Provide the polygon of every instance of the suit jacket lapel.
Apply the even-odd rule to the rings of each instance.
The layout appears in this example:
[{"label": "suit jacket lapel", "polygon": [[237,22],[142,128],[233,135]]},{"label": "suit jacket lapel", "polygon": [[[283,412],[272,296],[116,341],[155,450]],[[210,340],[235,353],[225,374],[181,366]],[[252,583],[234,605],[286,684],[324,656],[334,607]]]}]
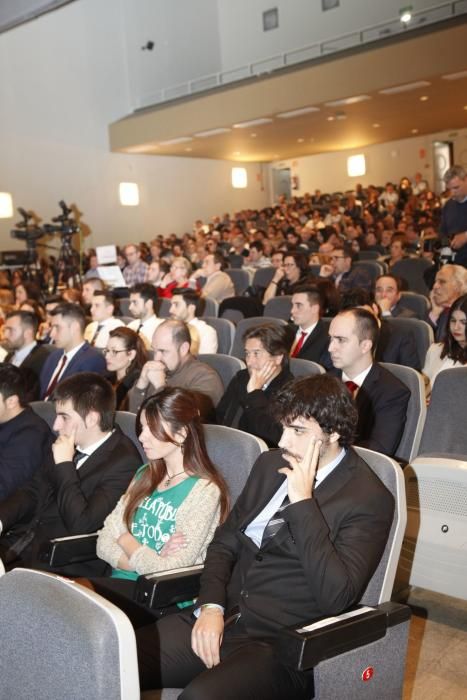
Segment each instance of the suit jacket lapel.
[{"label": "suit jacket lapel", "polygon": [[104,455],[111,452],[114,448],[117,437],[120,433],[118,428],[116,428],[111,436],[94,452],[88,457],[82,466],[78,470],[81,480],[90,473],[98,466],[100,467],[105,461]]}]

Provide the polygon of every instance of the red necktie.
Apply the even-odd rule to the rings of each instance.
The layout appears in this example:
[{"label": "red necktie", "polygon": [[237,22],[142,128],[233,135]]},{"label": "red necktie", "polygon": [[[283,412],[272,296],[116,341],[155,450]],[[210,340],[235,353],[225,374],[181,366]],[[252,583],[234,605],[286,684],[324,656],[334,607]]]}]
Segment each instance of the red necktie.
[{"label": "red necktie", "polygon": [[291,357],[294,358],[298,355],[302,347],[307,334],[306,332],[301,332],[301,334],[291,353]]},{"label": "red necktie", "polygon": [[355,392],[358,390],[359,386],[354,382],[350,380],[345,382],[345,384],[351,395],[353,397],[355,396]]},{"label": "red necktie", "polygon": [[67,359],[65,354],[63,354],[58,370],[47,388],[46,392],[44,396],[44,400],[46,400],[50,397],[54,390],[59,380],[61,374],[63,370]]}]

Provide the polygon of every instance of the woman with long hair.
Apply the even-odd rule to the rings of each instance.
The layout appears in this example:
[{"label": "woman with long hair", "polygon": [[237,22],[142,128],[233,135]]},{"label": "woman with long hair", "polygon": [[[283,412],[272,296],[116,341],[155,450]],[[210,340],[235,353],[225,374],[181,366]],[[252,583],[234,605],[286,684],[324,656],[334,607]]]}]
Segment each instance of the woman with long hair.
[{"label": "woman with long hair", "polygon": [[219,523],[224,521],[229,510],[227,486],[208,457],[195,393],[179,388],[165,388],[144,401],[138,414],[137,421],[140,439],[149,461],[139,469],[125,494],[105,521],[97,541],[97,555],[112,566],[112,577],[134,581],[139,575],[202,563],[208,546]]},{"label": "woman with long hair", "polygon": [[121,326],[111,331],[104,353],[106,361],[107,370],[112,373],[114,378],[112,382],[116,393],[116,402],[117,410],[126,410],[128,405],[127,394],[139,377],[142,369],[148,358],[144,342],[137,332],[127,327]]},{"label": "woman with long hair", "polygon": [[438,373],[448,368],[463,366],[467,364],[467,341],[466,334],[467,312],[467,293],[455,300],[451,307],[448,318],[446,335],[443,343],[433,343],[429,348],[427,353],[423,372],[429,379],[432,386]]}]

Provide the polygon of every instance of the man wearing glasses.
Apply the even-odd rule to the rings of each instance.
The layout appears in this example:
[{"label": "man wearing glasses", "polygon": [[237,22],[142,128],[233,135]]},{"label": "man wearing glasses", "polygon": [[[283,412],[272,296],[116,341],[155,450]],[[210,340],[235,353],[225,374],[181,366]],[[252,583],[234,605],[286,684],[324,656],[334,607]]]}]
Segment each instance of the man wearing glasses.
[{"label": "man wearing glasses", "polygon": [[320,277],[331,277],[334,281],[336,286],[341,293],[357,287],[370,291],[372,286],[372,281],[366,270],[352,265],[353,259],[353,255],[349,246],[343,244],[334,246],[330,256],[331,260],[331,265],[322,265],[320,271]]}]

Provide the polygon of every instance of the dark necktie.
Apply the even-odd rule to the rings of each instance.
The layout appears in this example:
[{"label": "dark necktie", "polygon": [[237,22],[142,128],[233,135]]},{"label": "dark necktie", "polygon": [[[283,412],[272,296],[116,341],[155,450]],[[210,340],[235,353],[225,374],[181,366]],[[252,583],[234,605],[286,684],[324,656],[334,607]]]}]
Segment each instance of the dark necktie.
[{"label": "dark necktie", "polygon": [[98,335],[103,326],[102,324],[98,324],[94,334],[90,342],[90,345],[94,346]]},{"label": "dark necktie", "polygon": [[136,332],[139,334],[140,333],[143,326],[143,321],[140,321],[140,323]]},{"label": "dark necktie", "polygon": [[350,393],[353,399],[353,396],[354,398],[356,392],[359,388],[359,386],[354,382],[350,380],[349,380],[345,382],[345,384]]},{"label": "dark necktie", "polygon": [[282,515],[283,510],[291,503],[287,493],[285,497],[280,506],[268,522],[264,530],[261,543],[261,547],[271,539],[271,538],[275,536],[284,523],[284,519]]},{"label": "dark necktie", "polygon": [[291,358],[297,357],[304,343],[304,341],[307,335],[307,333],[302,331],[300,336],[291,353]]},{"label": "dark necktie", "polygon": [[78,464],[78,463],[83,457],[88,456],[87,453],[86,453],[82,451],[75,447],[75,451],[73,457],[73,462],[76,468]]},{"label": "dark necktie", "polygon": [[63,354],[58,370],[47,388],[46,392],[44,396],[44,400],[47,400],[52,394],[54,390],[57,385],[65,365],[67,359],[65,354]]}]

